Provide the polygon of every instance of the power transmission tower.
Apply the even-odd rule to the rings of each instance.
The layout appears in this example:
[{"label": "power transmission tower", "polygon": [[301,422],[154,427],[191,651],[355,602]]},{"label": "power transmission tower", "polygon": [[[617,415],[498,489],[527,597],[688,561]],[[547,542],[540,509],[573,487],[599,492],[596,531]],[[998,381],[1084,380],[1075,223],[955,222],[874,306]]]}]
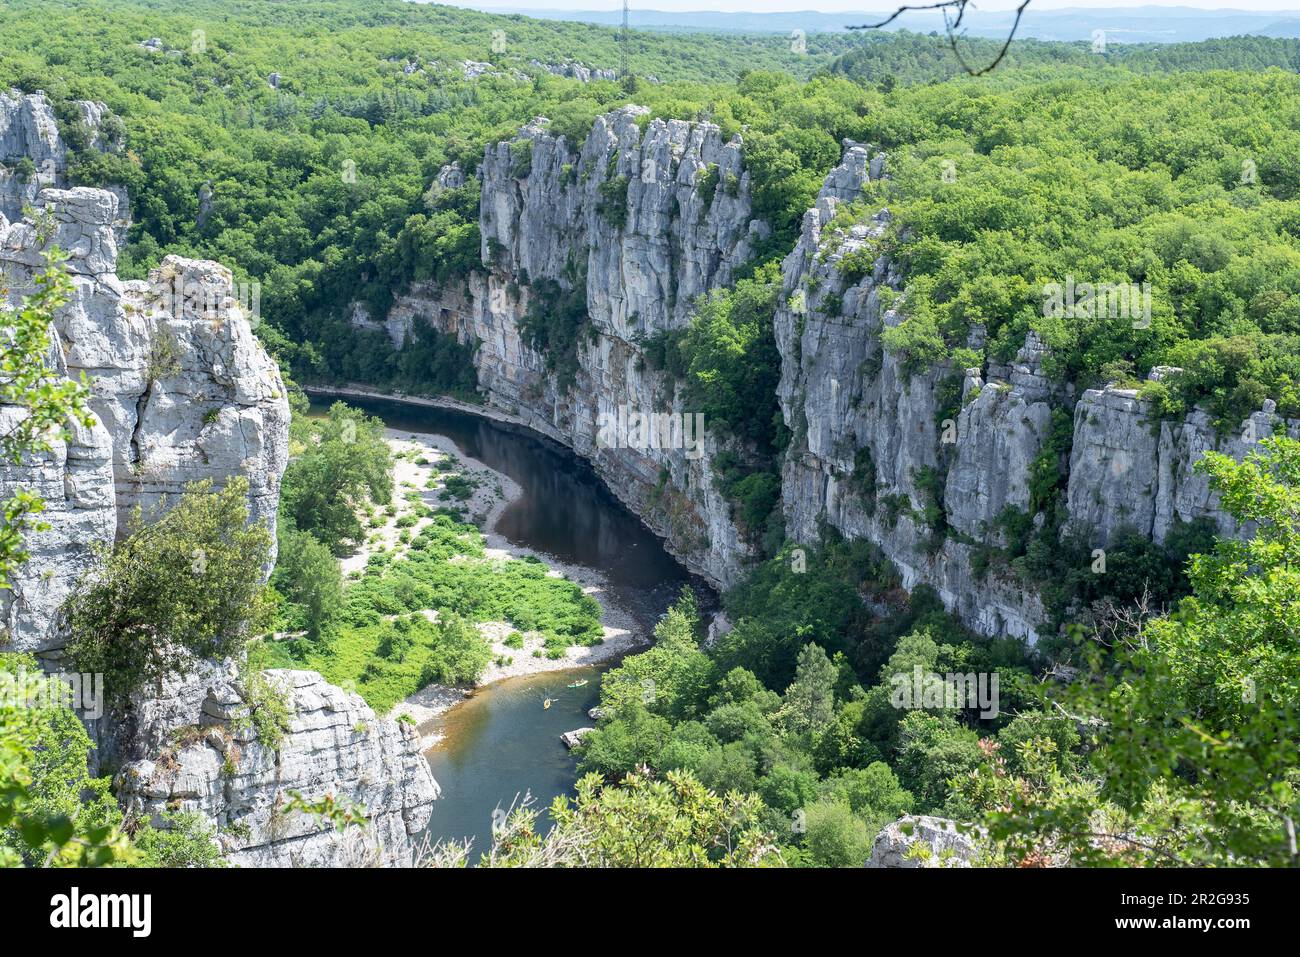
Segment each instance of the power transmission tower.
[{"label": "power transmission tower", "polygon": [[620,79],[625,79],[629,74],[629,57],[628,53],[629,33],[629,17],[628,0],[623,0],[622,11],[622,26],[620,36]]}]

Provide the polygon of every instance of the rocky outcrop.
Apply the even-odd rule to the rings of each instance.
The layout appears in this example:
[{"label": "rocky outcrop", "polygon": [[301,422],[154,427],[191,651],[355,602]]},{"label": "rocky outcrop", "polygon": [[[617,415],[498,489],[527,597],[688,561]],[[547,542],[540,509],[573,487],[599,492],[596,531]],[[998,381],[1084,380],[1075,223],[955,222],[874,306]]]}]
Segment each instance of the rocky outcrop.
[{"label": "rocky outcrop", "polygon": [[[1203,519],[1213,522],[1219,534],[1232,536],[1240,531],[1233,520],[1218,507],[1217,495],[1210,490],[1207,477],[1192,469],[1207,451],[1216,451],[1241,460],[1262,440],[1276,434],[1300,437],[1300,421],[1282,419],[1271,400],[1241,423],[1239,429],[1220,435],[1208,413],[1197,408],[1179,420],[1162,419],[1134,390],[1112,387],[1085,391],[1074,411],[1074,443],[1071,456],[1068,501],[1071,518],[1078,530],[1098,546],[1107,546],[1117,532],[1128,528],[1162,543],[1177,524]],[[1154,370],[1153,378],[1167,376],[1177,370]]]},{"label": "rocky outcrop", "polygon": [[876,837],[866,866],[872,868],[968,868],[976,865],[979,852],[976,840],[980,831],[962,832],[954,821],[937,817],[908,815],[886,826]]},{"label": "rocky outcrop", "polygon": [[102,403],[127,414],[114,420],[123,443],[115,443],[119,508],[141,507],[147,515],[165,506],[190,482],[212,477],[220,485],[229,474],[249,478],[251,517],[274,529],[281,476],[287,464],[288,396],[275,362],[264,352],[234,295],[231,271],[217,264],[167,256],[145,283],[127,283],[125,309],[142,319],[150,334],[142,368],[137,361],[133,368],[144,388],[127,407],[121,393]]},{"label": "rocky outcrop", "polygon": [[[1066,532],[1105,546],[1119,529],[1130,528],[1161,543],[1178,523],[1210,518],[1222,535],[1239,532],[1194,466],[1208,448],[1242,458],[1259,439],[1281,429],[1297,435],[1300,423],[1282,422],[1270,403],[1247,419],[1238,433],[1219,436],[1206,412],[1197,409],[1179,420],[1160,420],[1135,391],[1110,387],[1076,394],[1072,385],[1055,381],[1045,371],[1049,351],[1031,332],[1012,363],[959,370],[944,362],[910,370],[906,356],[883,347],[882,333],[901,321],[902,278],[874,244],[890,218],[884,209],[869,222],[833,229],[835,210],[875,174],[861,147],[851,147],[805,218],[799,243],[783,263],[783,303],[774,320],[783,369],[778,395],[792,436],[783,471],[783,500],[789,536],[804,543],[817,540],[823,521],[849,537],[874,541],[902,573],[903,586],[931,585],[953,613],[978,632],[1037,639],[1047,617],[1033,586],[997,566],[976,572],[977,557],[1006,544],[998,519],[1010,512],[1026,513],[1039,527],[1049,517],[1031,514],[1030,477],[1054,427],[1054,409],[1073,414],[1073,442],[1069,462]],[[975,328],[969,345],[982,347],[983,330]],[[1156,369],[1153,378],[1175,374],[1178,370]]]},{"label": "rocky outcrop", "polygon": [[165,826],[165,813],[200,813],[214,827],[227,859],[241,866],[328,866],[336,863],[344,839],[331,823],[290,807],[295,795],[310,804],[328,796],[344,807],[355,805],[365,813],[367,836],[391,851],[402,848],[427,825],[438,790],[420,750],[420,738],[412,725],[379,719],[359,697],[326,683],[318,673],[302,671],[265,671],[267,682],[284,697],[288,715],[281,741],[273,747],[259,741],[247,691],[234,673],[218,670],[205,682],[190,684],[200,693],[174,696],[173,702],[189,701],[189,710],[172,705],[168,710],[173,729],[167,745],[150,758],[125,764],[116,777],[126,811]]},{"label": "rocky outcrop", "polygon": [[[11,308],[30,290],[51,245],[64,250],[72,297],[55,313],[47,366],[52,377],[86,377],[93,424],[69,423],[68,437],[14,465],[0,465],[0,501],[19,489],[33,490],[45,500],[48,529],[25,536],[30,558],[11,575],[12,588],[0,592],[0,618],[8,650],[31,651],[57,663],[64,642],[56,614],[76,582],[96,559],[96,550],[125,533],[137,507],[146,522],[160,518],[191,481],[210,479],[219,486],[235,475],[249,478],[251,519],[274,527],[281,478],[287,463],[289,408],[281,373],[256,339],[227,269],[215,263],[168,256],[146,281],[122,282],[116,277],[118,196],[106,190],[42,190],[36,197],[35,220],[12,222],[0,214],[0,259]],[[127,810],[162,821],[164,810],[196,811],[213,823],[232,861],[251,865],[334,863],[344,842],[332,822],[284,809],[294,790],[310,801],[329,794],[359,804],[367,815],[367,838],[401,854],[410,835],[424,829],[437,789],[413,728],[377,717],[358,697],[328,685],[314,672],[269,673],[286,697],[286,729],[280,742],[258,742],[248,692],[227,662],[200,661],[128,709],[90,721],[97,774],[126,763],[117,780]],[[0,429],[25,413],[17,407],[0,407]]]},{"label": "rocky outcrop", "polygon": [[456,301],[454,294],[442,290],[432,282],[413,283],[405,292],[396,295],[382,320],[376,320],[362,303],[354,303],[349,314],[350,324],[356,328],[384,331],[395,349],[402,349],[413,334],[417,322],[441,328],[451,328],[454,335],[461,311],[474,308],[462,302],[454,320],[445,303]]},{"label": "rocky outcrop", "polygon": [[[95,562],[95,546],[113,542],[117,520],[112,468],[112,444],[108,431],[97,420],[90,427],[78,422],[69,422],[67,439],[54,438],[48,451],[30,453],[18,465],[0,465],[0,501],[7,501],[20,491],[34,492],[45,503],[39,518],[48,529],[25,537],[29,560],[9,574],[10,589],[0,590],[0,633],[8,650],[47,650],[59,644],[54,627],[55,613],[67,598],[75,581]],[[0,432],[7,432],[27,414],[16,406],[0,405]],[[67,375],[61,351],[54,347],[47,361],[54,376]]]},{"label": "rocky outcrop", "polygon": [[[906,355],[884,348],[884,333],[901,322],[904,278],[882,250],[891,215],[885,208],[868,218],[836,215],[886,173],[886,157],[868,145],[846,142],[841,163],[829,173],[782,268],[782,289],[773,325],[782,365],[777,399],[792,436],[782,466],[782,503],[787,535],[800,543],[816,543],[825,527],[874,542],[899,570],[904,588],[931,585],[952,612],[977,631],[1036,640],[1047,616],[1034,588],[988,555],[1005,545],[1004,519],[1016,512],[1042,527],[1050,516],[1032,514],[1030,478],[1064,412],[1074,416],[1073,453],[1069,456],[1068,529],[1103,546],[1125,525],[1161,542],[1178,523],[1208,517],[1226,534],[1236,531],[1192,466],[1209,447],[1238,456],[1273,429],[1300,425],[1280,422],[1270,407],[1251,417],[1239,438],[1217,436],[1208,415],[1198,410],[1178,421],[1158,422],[1134,392],[1111,388],[1082,393],[1048,374],[1049,351],[1032,332],[1010,362],[991,360],[971,370],[940,361],[915,369]],[[686,413],[676,384],[646,365],[646,339],[688,324],[699,297],[730,283],[768,228],[753,217],[740,139],[724,140],[712,124],[645,119],[644,109],[629,106],[598,118],[578,150],[540,118],[486,152],[479,174],[483,269],[455,288],[413,287],[382,321],[358,317],[402,343],[420,321],[473,345],[480,386],[488,403],[589,458],[616,493],[691,567],[723,586],[736,582],[753,554],[720,491],[714,463],[721,449],[712,435],[698,460],[669,451],[602,447],[598,423],[622,409]],[[579,336],[573,382],[563,381],[526,332],[529,315],[568,307],[571,293],[588,316],[589,330]],[[968,346],[983,348],[983,329],[974,328]]]},{"label": "rocky outcrop", "polygon": [[571,750],[579,746],[585,736],[595,730],[593,727],[582,727],[561,734],[560,738],[565,747]]},{"label": "rocky outcrop", "polygon": [[580,62],[574,61],[567,61],[560,63],[545,63],[532,58],[529,65],[535,68],[557,76],[573,79],[583,83],[588,83],[594,80],[614,81],[618,78],[616,70],[608,68],[590,67]]},{"label": "rocky outcrop", "polygon": [[56,312],[57,374],[88,378],[96,427],[74,430],[73,439],[31,465],[33,473],[5,470],[1,482],[38,485],[51,504],[52,529],[31,537],[34,559],[18,570],[12,591],[0,594],[0,612],[18,650],[47,652],[62,644],[54,628],[55,612],[90,558],[92,547],[125,533],[137,506],[148,521],[175,500],[189,482],[211,478],[218,486],[235,474],[250,478],[252,518],[274,525],[280,478],[287,463],[288,399],[277,367],[257,342],[239,304],[233,299],[231,273],[217,264],[168,257],[147,281],[123,282],[116,277],[117,248],[113,230],[119,199],[109,191],[80,188],[41,192],[37,221],[0,222],[0,260],[12,305],[33,288],[33,277],[45,267],[45,251],[52,245],[64,251],[73,287],[71,299]]},{"label": "rocky outcrop", "polygon": [[[973,549],[991,531],[984,526],[1008,504],[1027,501],[1026,474],[1010,477],[1002,466],[1007,455],[1027,462],[1037,455],[1050,414],[1031,350],[1022,351],[1013,380],[984,383],[977,373],[965,374],[940,363],[919,372],[908,368],[905,358],[884,348],[880,335],[903,320],[897,303],[900,278],[891,262],[876,251],[890,220],[885,209],[868,222],[834,228],[835,214],[844,202],[857,198],[871,177],[884,175],[884,161],[864,145],[848,144],[842,163],[829,175],[814,207],[805,216],[799,241],[783,263],[783,287],[774,325],[783,368],[777,396],[792,437],[783,467],[783,504],[788,535],[803,544],[817,542],[823,521],[850,537],[873,540],[900,571],[904,588],[930,584],[953,612],[981,631],[1033,637],[1042,609],[1018,582],[974,574]],[[960,405],[962,387],[972,403]]]},{"label": "rocky outcrop", "polygon": [[[715,124],[653,120],[642,131],[639,119],[649,111],[639,107],[627,107],[597,118],[578,153],[564,136],[549,136],[545,120],[534,121],[513,140],[488,148],[481,170],[483,258],[493,272],[522,285],[577,276],[585,278],[588,312],[598,329],[625,338],[685,324],[699,295],[729,282],[733,270],[748,259],[753,240],[765,234],[765,226],[751,218],[748,177],[743,168],[739,138],[724,142]],[[702,187],[706,179],[716,182],[711,194]]]},{"label": "rocky outcrop", "polygon": [[979,369],[967,370],[962,387],[962,409],[954,423],[953,452],[944,490],[947,523],[960,534],[983,541],[1006,508],[1027,512],[1031,508],[1029,482],[1032,464],[1046,443],[1052,423],[1052,408],[1064,399],[1064,391],[1042,375],[1041,366],[1046,350],[1032,332],[1010,369],[991,368],[986,383]]},{"label": "rocky outcrop", "polygon": [[51,105],[42,94],[28,95],[14,90],[0,94],[0,179],[0,214],[12,220],[21,216],[24,208],[34,204],[41,189],[63,185],[60,178],[66,170],[66,152]]},{"label": "rocky outcrop", "polygon": [[[514,140],[488,147],[480,170],[483,268],[457,287],[414,286],[381,322],[359,314],[353,322],[384,327],[394,341],[404,340],[414,322],[426,322],[475,346],[479,382],[488,404],[580,453],[689,567],[724,585],[736,581],[751,550],[732,520],[730,506],[719,492],[712,463],[720,448],[712,435],[690,457],[683,448],[613,447],[600,441],[600,425],[630,412],[687,415],[677,384],[645,363],[644,339],[687,324],[697,297],[728,283],[767,228],[753,217],[739,138],[725,141],[715,124],[644,119],[645,109],[629,106],[597,118],[579,150],[541,118],[526,126]],[[560,382],[523,330],[530,309],[550,310],[567,295],[580,298],[590,329],[577,348],[575,382]]]},{"label": "rocky outcrop", "polygon": [[[65,188],[68,184],[69,151],[62,134],[53,107],[44,93],[23,94],[15,89],[6,93],[0,92],[0,214],[12,221],[20,218],[26,208],[37,206],[41,190],[49,188]],[[122,146],[120,134],[112,131],[112,117],[105,104],[95,101],[74,101],[71,105],[90,149],[116,153]],[[123,243],[130,223],[126,189],[116,187],[111,190],[118,198],[120,217],[112,223],[118,244]]]}]

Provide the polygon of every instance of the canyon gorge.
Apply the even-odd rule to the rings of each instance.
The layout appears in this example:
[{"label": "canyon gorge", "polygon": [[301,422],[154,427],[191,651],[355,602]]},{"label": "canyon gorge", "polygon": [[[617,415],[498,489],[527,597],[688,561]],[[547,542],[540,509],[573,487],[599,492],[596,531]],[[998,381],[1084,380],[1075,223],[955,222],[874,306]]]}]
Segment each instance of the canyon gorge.
[{"label": "canyon gorge", "polygon": [[[1032,513],[1031,470],[1049,444],[1054,410],[1069,415],[1067,525],[1102,550],[1125,528],[1162,543],[1177,524],[1206,518],[1224,535],[1238,531],[1193,466],[1207,448],[1242,457],[1259,438],[1300,430],[1268,404],[1223,436],[1203,409],[1165,418],[1128,387],[1080,388],[1049,373],[1050,349],[1031,334],[1011,361],[961,369],[942,362],[917,371],[883,345],[882,333],[901,322],[906,275],[875,246],[891,220],[888,208],[847,224],[835,216],[889,174],[889,156],[869,144],[847,141],[783,261],[773,330],[781,366],[775,406],[790,437],[779,458],[781,517],[788,540],[811,548],[827,530],[874,543],[898,570],[905,590],[927,584],[972,631],[1038,641],[1049,615],[1034,589],[1012,575],[975,568],[975,553],[1006,544],[998,521],[1011,508],[1040,526],[1048,518]],[[574,450],[687,567],[721,589],[737,584],[761,554],[755,536],[739,524],[720,483],[719,458],[751,454],[737,439],[710,432],[699,458],[671,448],[609,448],[598,442],[599,422],[621,409],[690,414],[681,383],[647,361],[647,341],[690,324],[698,299],[733,283],[772,227],[755,216],[741,136],[728,139],[709,121],[648,119],[644,108],[627,106],[598,117],[580,145],[550,131],[543,117],[487,149],[476,171],[444,166],[436,185],[455,189],[472,174],[480,184],[481,264],[463,279],[404,288],[384,316],[349,303],[353,325],[384,330],[398,349],[421,323],[471,346],[484,407]],[[247,476],[252,518],[273,526],[289,447],[286,386],[240,305],[231,272],[217,263],[167,256],[146,282],[117,279],[117,258],[129,212],[125,191],[70,187],[57,122],[43,95],[0,95],[0,156],[29,156],[39,173],[23,182],[12,172],[0,182],[0,258],[11,303],[27,291],[49,245],[64,249],[76,294],[58,313],[48,365],[57,375],[88,378],[96,425],[77,427],[49,453],[0,470],[0,494],[30,488],[46,499],[49,530],[31,538],[31,557],[0,598],[0,616],[13,650],[36,653],[52,670],[60,663],[59,609],[78,578],[124,530],[135,510],[159,515],[190,481]],[[366,807],[380,841],[397,846],[426,826],[438,791],[412,727],[377,716],[356,696],[307,671],[270,672],[291,701],[290,729],[280,748],[266,749],[242,723],[248,697],[231,662],[214,662],[139,702],[129,723],[108,715],[94,727],[103,768],[114,771],[123,803],[148,816],[172,809],[198,810],[217,827],[224,852],[240,864],[331,864],[341,842],[332,828],[282,810],[288,793],[345,794]],[[530,310],[546,310],[573,296],[587,319],[567,375],[526,333]],[[97,128],[106,110],[86,101],[81,116]]]}]

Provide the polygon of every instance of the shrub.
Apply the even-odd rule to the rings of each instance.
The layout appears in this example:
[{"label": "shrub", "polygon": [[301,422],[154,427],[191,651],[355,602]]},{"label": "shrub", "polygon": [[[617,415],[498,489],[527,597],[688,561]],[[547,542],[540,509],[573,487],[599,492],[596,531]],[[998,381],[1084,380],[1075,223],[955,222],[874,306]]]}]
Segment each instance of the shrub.
[{"label": "shrub", "polygon": [[262,525],[248,525],[248,480],[237,476],[216,492],[210,480],[188,485],[178,505],[151,526],[136,519],[126,538],[102,556],[103,561],[83,576],[64,608],[70,634],[67,652],[82,670],[104,673],[107,693],[119,703],[146,684],[158,683],[201,658],[236,656],[269,623],[270,605],[262,576],[270,556],[270,535]]}]

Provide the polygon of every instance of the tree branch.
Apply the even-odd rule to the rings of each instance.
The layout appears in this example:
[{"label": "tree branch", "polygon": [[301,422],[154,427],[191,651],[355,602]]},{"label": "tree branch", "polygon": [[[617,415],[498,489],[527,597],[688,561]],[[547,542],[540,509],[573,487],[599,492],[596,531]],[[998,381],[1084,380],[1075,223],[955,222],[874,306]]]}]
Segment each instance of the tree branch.
[{"label": "tree branch", "polygon": [[[1023,0],[1016,9],[1011,29],[993,61],[984,67],[976,69],[969,64],[959,49],[956,32],[961,26],[968,6],[973,6],[972,0],[943,0],[930,4],[901,6],[886,19],[872,24],[847,26],[848,30],[871,30],[884,28],[906,12],[939,10],[943,13],[946,33],[951,50],[964,71],[972,76],[982,76],[994,70],[1004,59],[1016,34],[1024,12],[1032,0]],[[949,18],[952,10],[956,11],[955,18]]]}]

